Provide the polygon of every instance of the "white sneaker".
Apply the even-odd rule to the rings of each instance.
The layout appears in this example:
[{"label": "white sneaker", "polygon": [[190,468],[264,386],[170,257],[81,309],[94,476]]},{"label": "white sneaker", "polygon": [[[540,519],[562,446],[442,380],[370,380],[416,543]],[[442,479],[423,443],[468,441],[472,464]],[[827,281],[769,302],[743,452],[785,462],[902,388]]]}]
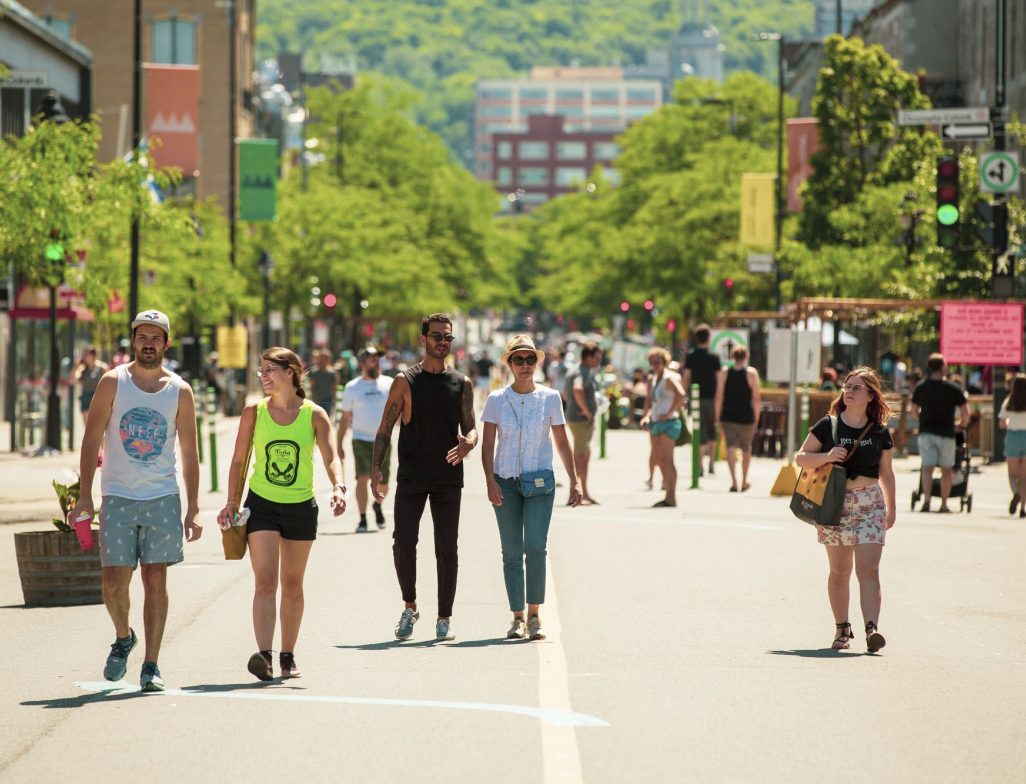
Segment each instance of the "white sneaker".
[{"label": "white sneaker", "polygon": [[447,641],[454,640],[455,636],[452,630],[448,619],[439,619],[436,624],[436,641]]},{"label": "white sneaker", "polygon": [[512,622],[512,624],[506,635],[506,639],[523,639],[525,635],[525,621],[521,618],[515,618]]},{"label": "white sneaker", "polygon": [[528,635],[530,640],[541,640],[546,638],[546,636],[542,629],[539,617],[537,616],[531,616],[527,622]]}]

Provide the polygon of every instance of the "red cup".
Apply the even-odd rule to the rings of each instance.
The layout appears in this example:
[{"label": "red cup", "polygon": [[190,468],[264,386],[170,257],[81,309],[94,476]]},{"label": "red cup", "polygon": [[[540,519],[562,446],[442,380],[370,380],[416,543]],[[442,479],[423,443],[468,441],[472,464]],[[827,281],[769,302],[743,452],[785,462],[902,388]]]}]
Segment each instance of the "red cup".
[{"label": "red cup", "polygon": [[75,532],[82,550],[87,551],[91,550],[93,546],[92,515],[84,512],[69,520]]}]

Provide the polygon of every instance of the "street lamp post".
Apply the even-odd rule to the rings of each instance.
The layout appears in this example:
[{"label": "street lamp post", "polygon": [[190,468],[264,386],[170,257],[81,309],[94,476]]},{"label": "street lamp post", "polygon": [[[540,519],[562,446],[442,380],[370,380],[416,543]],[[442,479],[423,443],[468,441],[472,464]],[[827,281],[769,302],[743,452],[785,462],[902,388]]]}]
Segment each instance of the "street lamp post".
[{"label": "street lamp post", "polygon": [[784,117],[785,63],[785,36],[778,32],[760,32],[757,37],[759,41],[777,41],[778,96],[777,117],[777,150],[775,204],[774,274],[776,310],[779,312],[782,306],[781,279],[779,260],[784,209],[783,192],[783,161]]},{"label": "street lamp post", "polygon": [[273,259],[267,250],[261,252],[259,264],[261,272],[263,284],[263,313],[262,336],[262,346],[265,349],[271,346],[270,337],[270,316],[269,309],[270,277],[275,265]]}]

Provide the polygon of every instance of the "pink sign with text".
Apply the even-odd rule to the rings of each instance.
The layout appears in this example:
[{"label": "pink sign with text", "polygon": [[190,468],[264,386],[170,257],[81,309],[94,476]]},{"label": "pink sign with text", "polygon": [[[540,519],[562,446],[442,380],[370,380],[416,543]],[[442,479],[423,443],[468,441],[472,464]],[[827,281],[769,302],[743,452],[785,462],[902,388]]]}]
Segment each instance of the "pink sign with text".
[{"label": "pink sign with text", "polygon": [[1024,304],[1018,303],[946,302],[941,305],[940,336],[940,350],[949,364],[967,364],[1013,366],[1021,365],[1023,358]]}]

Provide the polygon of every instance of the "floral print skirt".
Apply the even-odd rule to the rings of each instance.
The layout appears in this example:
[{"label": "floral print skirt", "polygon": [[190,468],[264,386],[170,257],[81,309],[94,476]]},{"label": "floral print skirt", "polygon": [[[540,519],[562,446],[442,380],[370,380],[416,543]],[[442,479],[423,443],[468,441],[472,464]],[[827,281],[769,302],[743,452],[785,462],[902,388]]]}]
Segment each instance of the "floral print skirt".
[{"label": "floral print skirt", "polygon": [[884,544],[886,531],[886,509],[882,491],[878,483],[867,486],[846,490],[840,523],[837,527],[817,525],[818,543],[829,546],[868,544]]}]

